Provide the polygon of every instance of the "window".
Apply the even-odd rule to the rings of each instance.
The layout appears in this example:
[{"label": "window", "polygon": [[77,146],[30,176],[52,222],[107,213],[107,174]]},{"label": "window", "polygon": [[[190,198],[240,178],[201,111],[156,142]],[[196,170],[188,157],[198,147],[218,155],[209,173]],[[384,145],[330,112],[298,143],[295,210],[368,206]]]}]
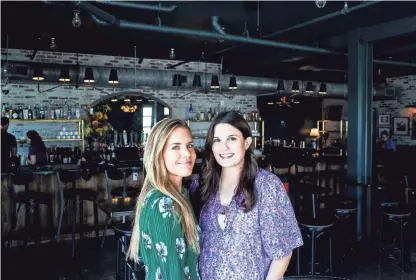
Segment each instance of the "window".
[{"label": "window", "polygon": [[151,128],[152,124],[152,107],[144,107],[143,110],[143,130],[145,135],[150,133]]},{"label": "window", "polygon": [[164,116],[169,116],[169,108],[168,107],[164,107]]}]

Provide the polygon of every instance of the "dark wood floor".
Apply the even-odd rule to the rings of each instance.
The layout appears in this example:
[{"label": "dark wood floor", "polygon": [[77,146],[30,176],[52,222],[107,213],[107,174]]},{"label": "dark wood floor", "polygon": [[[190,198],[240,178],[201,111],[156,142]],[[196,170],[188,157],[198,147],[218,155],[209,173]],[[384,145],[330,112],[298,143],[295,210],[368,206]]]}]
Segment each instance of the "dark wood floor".
[{"label": "dark wood floor", "polygon": [[[71,261],[70,254],[70,242],[62,242],[59,244],[44,244],[28,246],[27,248],[19,247],[2,250],[1,255],[1,280],[8,280],[24,279],[37,280],[55,280],[59,279],[72,280],[115,280],[115,252],[116,248],[114,236],[109,236],[106,240],[105,246],[102,250],[99,245],[99,240],[93,238],[84,240],[77,248],[77,257],[75,261]],[[371,279],[395,280],[399,279],[404,280],[416,279],[416,273],[400,273],[394,262],[384,267],[383,270],[378,269],[375,261],[370,261],[344,272],[340,275],[339,268],[336,268],[338,276],[347,276],[351,279],[373,280]],[[412,257],[413,267],[416,267],[416,253],[413,249]],[[293,274],[293,265],[289,269],[288,274]]]}]

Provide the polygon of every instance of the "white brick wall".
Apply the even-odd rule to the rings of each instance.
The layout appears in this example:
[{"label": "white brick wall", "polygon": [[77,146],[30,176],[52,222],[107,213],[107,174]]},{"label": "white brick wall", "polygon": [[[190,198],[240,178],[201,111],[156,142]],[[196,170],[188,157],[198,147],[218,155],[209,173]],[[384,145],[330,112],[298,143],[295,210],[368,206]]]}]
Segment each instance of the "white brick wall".
[{"label": "white brick wall", "polygon": [[[233,94],[233,99],[230,100],[217,93],[206,94],[202,93],[188,95],[184,98],[177,98],[191,90],[182,91],[151,89],[119,89],[115,88],[116,93],[122,95],[126,93],[129,95],[143,95],[161,100],[167,104],[172,108],[172,117],[185,118],[187,109],[192,102],[194,110],[204,109],[210,107],[218,107],[221,101],[224,100],[226,108],[239,108],[243,111],[253,111],[257,106],[256,96],[243,94]],[[1,102],[11,104],[27,104],[33,106],[36,104],[48,104],[48,102],[63,102],[67,99],[74,103],[85,105],[90,104],[106,95],[107,94],[93,89],[94,88],[80,86],[78,89],[73,86],[65,86],[43,93],[38,93],[37,84],[33,83],[12,81],[7,87],[10,91],[8,95],[1,94]],[[81,65],[122,68],[134,68],[135,61],[135,57],[125,57],[83,54],[79,54],[78,58]],[[73,53],[68,53],[44,51],[39,51],[32,62],[45,63],[69,64],[74,65],[77,63],[77,54]],[[138,64],[140,59],[136,59],[137,69],[145,69],[164,70],[168,66],[182,61],[170,60],[149,59],[144,58],[141,64]],[[9,49],[8,57],[9,61],[31,61],[30,56],[34,50]],[[199,62],[191,62],[182,65],[176,68],[177,71],[198,72],[205,68],[205,63]],[[207,73],[219,73],[221,64],[207,63]],[[41,84],[40,91],[49,89],[59,84]],[[113,94],[113,87],[103,88],[109,94]],[[6,50],[2,48],[2,60],[4,60]]]},{"label": "white brick wall", "polygon": [[[383,101],[378,101],[374,102],[374,106],[377,110],[379,114],[390,114],[392,124],[394,117],[408,117],[410,120],[410,131],[408,136],[393,136],[399,145],[416,145],[416,139],[412,141],[412,129],[416,129],[416,127],[412,127],[412,115],[416,113],[416,108],[405,108],[407,105],[416,103],[416,76],[402,76],[404,77],[391,78],[387,80],[389,84],[396,87],[400,87],[400,92],[395,100]],[[393,124],[391,127],[391,131],[393,131]]]},{"label": "white brick wall", "polygon": [[[416,103],[416,76],[404,76],[402,77],[388,78],[387,81],[390,86],[399,87],[400,91],[399,95],[394,100],[382,101],[373,101],[373,107],[377,109],[378,114],[389,114],[391,118],[391,131],[393,131],[393,117],[408,117],[410,120],[410,131],[408,136],[402,136],[392,135],[398,145],[416,145],[416,140],[412,140],[412,129],[416,129],[416,127],[412,127],[412,118],[413,114],[416,114],[416,108],[405,108],[407,105]],[[348,104],[347,100],[329,99],[325,99],[322,104],[323,116],[329,106],[338,105],[344,105],[342,118],[348,119]],[[377,119],[375,123],[379,123]]]}]

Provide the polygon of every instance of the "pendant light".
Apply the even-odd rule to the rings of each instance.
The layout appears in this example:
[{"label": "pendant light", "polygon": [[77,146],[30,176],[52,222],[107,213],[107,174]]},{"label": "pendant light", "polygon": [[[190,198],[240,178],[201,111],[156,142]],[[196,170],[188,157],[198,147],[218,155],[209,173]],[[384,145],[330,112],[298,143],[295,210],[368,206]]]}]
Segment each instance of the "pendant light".
[{"label": "pendant light", "polygon": [[326,83],[321,83],[320,86],[319,94],[327,94],[327,87]]},{"label": "pendant light", "polygon": [[92,68],[91,67],[87,67],[85,70],[84,83],[93,83],[95,82]]},{"label": "pendant light", "polygon": [[236,78],[235,76],[231,76],[230,78],[229,85],[229,89],[236,89],[238,88]]},{"label": "pendant light", "polygon": [[277,92],[280,92],[285,90],[284,81],[280,79],[278,79]]},{"label": "pendant light", "polygon": [[117,70],[115,69],[111,69],[109,77],[109,79],[108,83],[113,84],[117,84],[119,83]]},{"label": "pendant light", "polygon": [[201,76],[199,74],[195,74],[193,80],[192,86],[195,88],[201,88],[202,86],[201,80]]},{"label": "pendant light", "polygon": [[311,94],[315,91],[314,90],[312,82],[307,82],[306,84],[305,93],[307,94]]},{"label": "pendant light", "polygon": [[292,88],[292,93],[298,93],[300,92],[299,81],[293,81]]},{"label": "pendant light", "polygon": [[59,77],[59,81],[62,82],[70,82],[69,68],[68,67],[64,67],[62,68],[61,69],[60,75]]},{"label": "pendant light", "polygon": [[44,79],[43,72],[42,68],[37,66],[37,67],[34,68],[33,73],[32,80],[39,81],[43,81]]},{"label": "pendant light", "polygon": [[219,87],[219,80],[217,75],[213,75],[211,79],[211,84],[210,88],[213,89],[219,89],[220,85]]},{"label": "pendant light", "polygon": [[172,85],[173,87],[177,87],[181,86],[182,82],[181,83],[180,75],[178,74],[174,74],[173,76],[173,80]]}]

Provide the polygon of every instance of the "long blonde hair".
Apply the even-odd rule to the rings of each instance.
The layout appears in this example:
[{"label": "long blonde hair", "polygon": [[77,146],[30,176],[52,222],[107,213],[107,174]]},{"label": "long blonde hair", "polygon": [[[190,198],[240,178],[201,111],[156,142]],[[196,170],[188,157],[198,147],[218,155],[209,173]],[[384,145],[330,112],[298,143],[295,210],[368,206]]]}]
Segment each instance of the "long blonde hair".
[{"label": "long blonde hair", "polygon": [[175,209],[178,215],[184,236],[186,241],[195,252],[199,253],[199,247],[196,226],[191,205],[181,192],[169,181],[169,174],[163,158],[163,150],[172,132],[177,128],[184,128],[189,129],[185,121],[178,119],[163,119],[154,126],[149,135],[143,158],[144,167],[147,173],[144,180],[143,186],[136,205],[136,211],[133,230],[129,248],[127,254],[127,258],[139,263],[140,259],[139,253],[140,231],[140,227],[139,222],[145,198],[151,190],[156,189],[168,196],[174,201]]}]

